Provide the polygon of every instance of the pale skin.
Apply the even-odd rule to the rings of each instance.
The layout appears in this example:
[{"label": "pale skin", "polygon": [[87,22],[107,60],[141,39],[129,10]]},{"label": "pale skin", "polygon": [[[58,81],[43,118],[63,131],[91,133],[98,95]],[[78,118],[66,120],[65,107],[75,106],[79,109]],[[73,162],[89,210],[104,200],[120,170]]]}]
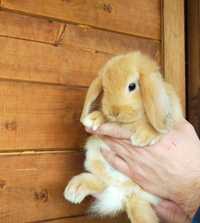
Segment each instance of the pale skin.
[{"label": "pale skin", "polygon": [[147,146],[143,148],[133,146],[130,141],[131,132],[116,125],[107,123],[102,125],[95,131],[86,128],[87,132],[98,134],[105,142],[111,150],[108,152],[102,148],[102,153],[107,161],[115,168],[131,178],[140,185],[147,191],[159,196],[163,199],[158,206],[154,207],[159,217],[166,222],[175,223],[185,223],[190,222],[193,215],[200,205],[200,141],[194,129],[190,123],[185,120],[176,125],[169,133],[161,138],[159,142],[151,146]]}]

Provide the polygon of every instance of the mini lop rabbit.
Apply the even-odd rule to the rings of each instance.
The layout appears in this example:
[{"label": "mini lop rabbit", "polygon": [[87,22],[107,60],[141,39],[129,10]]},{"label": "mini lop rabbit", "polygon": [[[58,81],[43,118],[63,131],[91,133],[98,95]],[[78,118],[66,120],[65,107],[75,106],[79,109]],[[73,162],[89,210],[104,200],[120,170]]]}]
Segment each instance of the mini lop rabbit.
[{"label": "mini lop rabbit", "polygon": [[[155,143],[161,136],[169,131],[173,126],[175,122],[179,121],[183,117],[179,100],[172,87],[163,80],[157,64],[147,56],[139,52],[135,52],[124,55],[116,56],[106,63],[99,73],[97,77],[91,84],[88,90],[81,118],[83,125],[89,128],[96,129],[104,122],[112,122],[129,129],[133,133],[131,139],[132,144],[139,146],[143,146]],[[103,148],[108,149],[102,140],[96,136],[92,136],[87,139],[85,147],[86,151],[86,157],[84,165],[87,172],[85,172],[72,178],[65,190],[64,194],[65,198],[73,203],[80,203],[86,196],[91,195],[97,198],[92,206],[91,211],[101,216],[108,215],[114,215],[122,211],[126,211],[131,222],[138,223],[157,223],[159,220],[150,204],[158,204],[159,198],[142,190],[142,188],[136,184],[129,178],[111,167],[105,160],[101,154],[100,149]],[[100,98],[99,106],[94,111],[94,103]]]}]

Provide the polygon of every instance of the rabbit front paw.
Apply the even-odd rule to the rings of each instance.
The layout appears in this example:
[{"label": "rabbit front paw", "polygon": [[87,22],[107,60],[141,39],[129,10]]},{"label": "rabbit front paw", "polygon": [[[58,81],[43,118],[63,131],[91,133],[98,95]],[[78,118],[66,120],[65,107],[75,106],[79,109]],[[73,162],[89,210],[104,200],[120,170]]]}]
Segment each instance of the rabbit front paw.
[{"label": "rabbit front paw", "polygon": [[87,115],[87,116],[83,118],[82,122],[85,127],[90,128],[95,131],[95,129],[96,131],[98,127],[105,122],[105,119],[102,113],[103,112],[97,111],[95,111],[91,113]]},{"label": "rabbit front paw", "polygon": [[94,175],[90,173],[83,173],[73,177],[65,189],[64,194],[65,199],[75,204],[81,203],[84,198],[89,195],[91,195],[95,196],[99,193],[100,193],[105,189],[105,185],[99,178]]},{"label": "rabbit front paw", "polygon": [[74,177],[73,177],[65,189],[64,194],[65,199],[71,202],[72,203],[77,204],[81,203],[84,198],[89,195],[89,192],[83,180],[83,178],[79,175]]},{"label": "rabbit front paw", "polygon": [[155,132],[151,131],[143,130],[144,129],[140,129],[136,131],[131,137],[131,141],[133,145],[141,147],[154,144],[154,143],[158,141],[159,137],[158,136]]}]

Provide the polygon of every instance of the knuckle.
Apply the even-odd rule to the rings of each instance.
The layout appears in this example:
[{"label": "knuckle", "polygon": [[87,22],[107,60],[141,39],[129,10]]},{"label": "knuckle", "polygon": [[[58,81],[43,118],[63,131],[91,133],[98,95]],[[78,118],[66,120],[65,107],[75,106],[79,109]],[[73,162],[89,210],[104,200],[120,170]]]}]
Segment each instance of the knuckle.
[{"label": "knuckle", "polygon": [[114,156],[113,157],[111,161],[111,164],[114,168],[119,169],[119,166],[118,157]]},{"label": "knuckle", "polygon": [[194,128],[192,124],[188,122],[184,123],[184,124],[183,128],[187,131],[192,132],[190,131],[194,131]]},{"label": "knuckle", "polygon": [[165,148],[169,148],[171,145],[173,137],[173,132],[171,132],[161,138],[160,143],[154,146],[159,150],[161,149],[159,149],[160,147]]},{"label": "knuckle", "polygon": [[148,152],[145,148],[138,148],[138,152],[137,150],[138,154],[140,154],[144,159],[144,156],[145,158]]},{"label": "knuckle", "polygon": [[132,167],[132,174],[135,179],[140,180],[143,178],[142,172],[140,167],[137,165],[135,165],[133,169]]}]

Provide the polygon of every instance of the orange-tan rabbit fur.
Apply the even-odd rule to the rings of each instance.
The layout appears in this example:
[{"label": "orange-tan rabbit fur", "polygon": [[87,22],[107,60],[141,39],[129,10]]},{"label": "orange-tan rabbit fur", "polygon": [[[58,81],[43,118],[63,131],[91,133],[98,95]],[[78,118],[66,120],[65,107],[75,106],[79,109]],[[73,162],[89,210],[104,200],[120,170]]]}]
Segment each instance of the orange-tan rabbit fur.
[{"label": "orange-tan rabbit fur", "polygon": [[[149,145],[155,143],[159,138],[173,127],[174,123],[183,118],[180,104],[177,96],[172,87],[163,80],[159,70],[157,63],[139,51],[114,57],[106,63],[100,71],[97,77],[91,84],[87,93],[81,117],[81,121],[83,125],[89,128],[96,129],[103,123],[108,122],[114,122],[132,131],[131,143],[135,145],[140,146]],[[100,151],[101,147],[106,149],[106,146],[101,139],[94,135],[88,138],[85,146],[86,152],[86,157],[84,165],[87,172],[85,172],[72,178],[65,190],[64,194],[66,199],[73,203],[80,203],[86,196],[91,195],[97,198],[91,208],[94,213],[102,216],[107,215],[114,215],[119,212],[126,211],[131,222],[138,223],[157,223],[159,220],[150,204],[158,204],[159,198],[145,191],[129,178],[111,167],[105,160]],[[101,94],[101,102],[96,110],[94,110],[94,105]]]}]

